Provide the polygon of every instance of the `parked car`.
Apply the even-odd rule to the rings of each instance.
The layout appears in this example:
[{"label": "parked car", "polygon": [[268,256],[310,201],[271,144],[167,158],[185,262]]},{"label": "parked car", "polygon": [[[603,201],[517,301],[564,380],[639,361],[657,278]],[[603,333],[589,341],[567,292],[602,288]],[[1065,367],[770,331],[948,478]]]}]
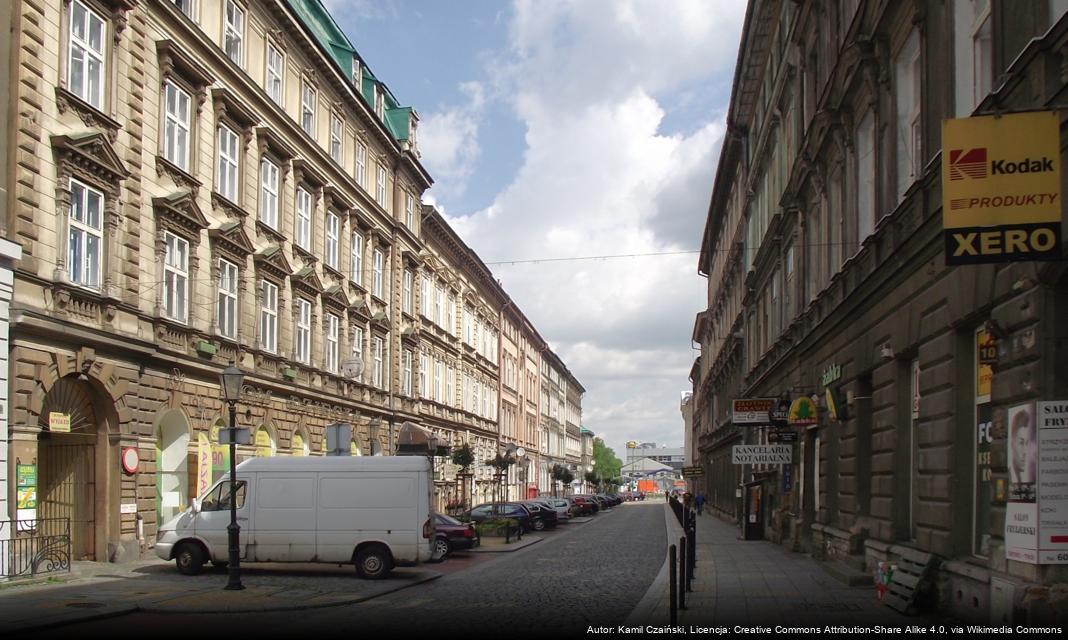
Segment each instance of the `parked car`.
[{"label": "parked car", "polygon": [[[286,457],[255,457],[237,464],[236,511],[241,524],[242,562],[289,562],[354,563],[359,577],[375,579],[385,578],[395,565],[414,564],[432,559],[434,531],[431,506],[432,475],[429,460],[420,456],[390,457]],[[227,563],[231,492],[229,477],[225,477],[208,490],[203,499],[159,528],[154,551],[163,560],[174,560],[180,573],[192,576],[200,572],[206,560],[218,565]]]},{"label": "parked car", "polygon": [[596,512],[597,508],[596,504],[584,496],[576,495],[568,497],[568,500],[571,505],[573,515],[578,517],[592,515]]},{"label": "parked car", "polygon": [[559,520],[565,520],[570,519],[573,515],[573,509],[570,501],[564,498],[548,498],[541,501],[556,510]]},{"label": "parked car", "polygon": [[532,518],[530,512],[521,505],[506,503],[485,503],[474,507],[463,515],[465,519],[478,523],[488,520],[508,518],[517,520],[522,530],[526,532],[532,531]]},{"label": "parked car", "polygon": [[559,518],[555,509],[547,505],[536,501],[532,500],[513,504],[518,504],[529,511],[531,516],[531,528],[537,531],[554,528],[557,526]]},{"label": "parked car", "polygon": [[594,494],[581,494],[583,495],[576,496],[590,503],[593,507],[593,512],[596,513],[608,507],[606,501]]},{"label": "parked car", "polygon": [[448,556],[453,550],[464,549],[469,549],[479,546],[480,540],[472,522],[464,523],[448,515],[440,514],[434,514],[434,521],[435,532],[434,545],[435,555],[442,559]]}]

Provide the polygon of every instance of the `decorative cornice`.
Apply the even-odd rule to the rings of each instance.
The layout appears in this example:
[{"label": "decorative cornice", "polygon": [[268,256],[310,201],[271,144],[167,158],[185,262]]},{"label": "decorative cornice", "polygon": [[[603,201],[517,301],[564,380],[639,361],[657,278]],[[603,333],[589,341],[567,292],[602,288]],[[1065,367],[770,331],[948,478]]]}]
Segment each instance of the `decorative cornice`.
[{"label": "decorative cornice", "polygon": [[113,143],[117,140],[119,130],[122,128],[122,124],[104,113],[65,88],[58,86],[55,89],[56,104],[60,114],[72,110],[86,126],[102,130],[106,133],[109,140]]}]

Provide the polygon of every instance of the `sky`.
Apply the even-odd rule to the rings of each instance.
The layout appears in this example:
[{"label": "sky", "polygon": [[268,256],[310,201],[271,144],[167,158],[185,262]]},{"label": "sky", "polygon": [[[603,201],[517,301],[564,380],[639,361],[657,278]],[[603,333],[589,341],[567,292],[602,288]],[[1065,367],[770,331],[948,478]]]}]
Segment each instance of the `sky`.
[{"label": "sky", "polygon": [[[690,339],[696,313],[706,306],[707,281],[697,273],[697,256],[719,155],[745,6],[744,0],[513,0],[325,0],[329,9],[377,78],[386,83],[399,102],[419,112],[418,143],[422,162],[436,182],[423,201],[437,206],[466,243],[474,249],[584,388],[583,425],[604,439],[622,460],[629,439],[680,448],[684,442],[680,395],[691,387],[688,373],[698,353]],[[652,253],[668,255],[575,260],[571,258]]]}]

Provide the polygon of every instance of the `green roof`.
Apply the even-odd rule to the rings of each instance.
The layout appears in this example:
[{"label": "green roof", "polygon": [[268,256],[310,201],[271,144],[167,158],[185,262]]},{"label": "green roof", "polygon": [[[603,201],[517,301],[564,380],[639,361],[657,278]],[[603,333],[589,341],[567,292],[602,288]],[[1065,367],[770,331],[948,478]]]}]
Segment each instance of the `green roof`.
[{"label": "green roof", "polygon": [[[321,0],[287,0],[288,4],[349,81],[352,82],[354,60],[360,59],[355,48],[324,6]],[[367,66],[363,64],[362,73],[362,86],[355,88],[361,93],[368,104],[374,108],[375,87],[377,84],[384,95],[384,125],[397,142],[410,139],[411,107],[401,107],[388,88],[376,78]]]}]

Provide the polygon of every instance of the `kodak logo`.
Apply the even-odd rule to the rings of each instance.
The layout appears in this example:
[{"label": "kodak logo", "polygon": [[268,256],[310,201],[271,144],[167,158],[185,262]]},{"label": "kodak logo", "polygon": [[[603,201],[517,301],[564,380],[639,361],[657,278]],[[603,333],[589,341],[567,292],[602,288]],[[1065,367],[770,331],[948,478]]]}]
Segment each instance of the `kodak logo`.
[{"label": "kodak logo", "polygon": [[1054,170],[1052,158],[1043,157],[1039,159],[1025,158],[1018,161],[1009,161],[1002,159],[991,161],[991,169],[990,173],[993,175],[1006,175],[1032,173],[1050,172]]}]

